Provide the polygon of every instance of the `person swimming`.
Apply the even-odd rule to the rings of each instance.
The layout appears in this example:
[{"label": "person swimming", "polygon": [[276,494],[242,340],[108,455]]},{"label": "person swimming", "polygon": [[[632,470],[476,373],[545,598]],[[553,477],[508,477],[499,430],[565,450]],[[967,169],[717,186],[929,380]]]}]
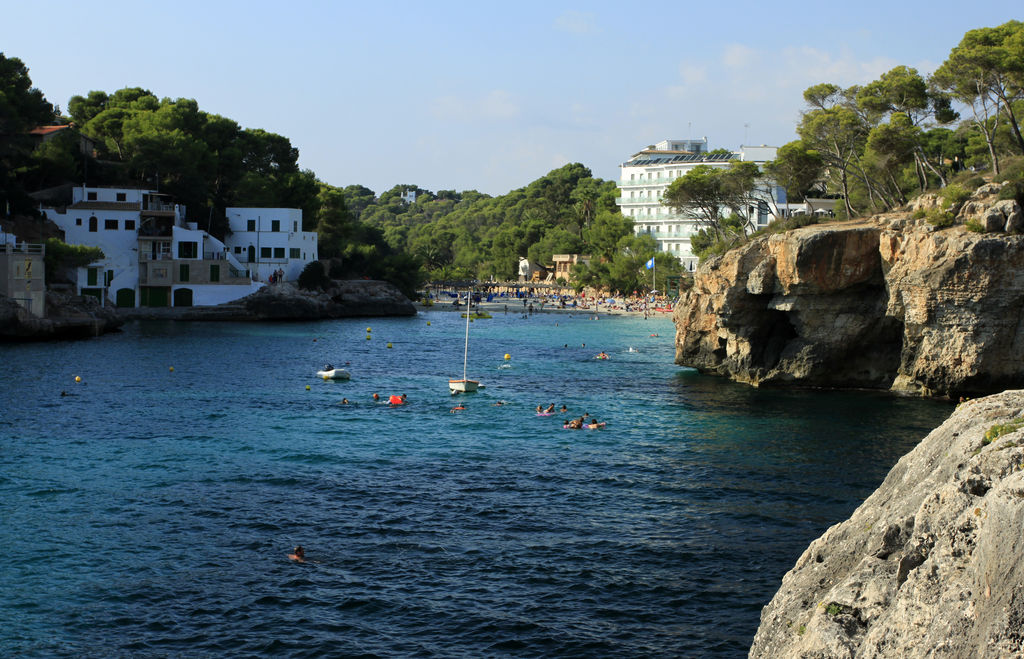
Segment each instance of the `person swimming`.
[{"label": "person swimming", "polygon": [[378,393],[374,393],[372,397],[375,402],[379,402],[380,401],[380,397]]},{"label": "person swimming", "polygon": [[546,413],[554,413],[555,409],[555,405],[552,403],[543,411]]},{"label": "person swimming", "polygon": [[598,423],[598,422],[596,418],[591,418],[590,422],[587,424],[587,428],[590,429],[596,429],[600,427],[602,425]]},{"label": "person swimming", "polygon": [[304,548],[301,546],[296,546],[292,554],[288,554],[288,558],[296,562],[305,562],[304,554],[305,556]]},{"label": "person swimming", "polygon": [[540,414],[543,413],[543,408],[542,404],[540,404],[535,408],[536,412],[536,413]]},{"label": "person swimming", "polygon": [[568,411],[568,409],[565,404],[563,404],[560,409],[559,411],[563,413]]},{"label": "person swimming", "polygon": [[347,398],[343,398],[340,404],[345,405],[351,404],[350,403],[350,402]]},{"label": "person swimming", "polygon": [[450,409],[450,413],[454,413],[465,410],[465,407],[461,404],[458,405]]}]

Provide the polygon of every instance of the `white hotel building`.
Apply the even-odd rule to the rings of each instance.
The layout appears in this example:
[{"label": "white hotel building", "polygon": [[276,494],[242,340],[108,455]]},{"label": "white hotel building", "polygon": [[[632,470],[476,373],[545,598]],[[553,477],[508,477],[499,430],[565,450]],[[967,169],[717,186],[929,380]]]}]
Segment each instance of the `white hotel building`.
[{"label": "white hotel building", "polygon": [[[638,152],[621,165],[620,197],[617,201],[624,216],[633,220],[635,234],[647,233],[657,241],[659,251],[673,254],[689,272],[695,270],[698,262],[690,247],[690,237],[701,229],[696,214],[684,210],[681,214],[661,203],[669,184],[698,165],[725,168],[734,160],[756,162],[759,166],[776,158],[777,147],[741,147],[739,151],[721,155],[708,153],[706,137],[700,140],[666,140]],[[755,206],[749,206],[743,214],[755,229],[766,226],[773,218],[780,204],[785,204],[785,191],[767,180],[762,187],[762,200]]]}]

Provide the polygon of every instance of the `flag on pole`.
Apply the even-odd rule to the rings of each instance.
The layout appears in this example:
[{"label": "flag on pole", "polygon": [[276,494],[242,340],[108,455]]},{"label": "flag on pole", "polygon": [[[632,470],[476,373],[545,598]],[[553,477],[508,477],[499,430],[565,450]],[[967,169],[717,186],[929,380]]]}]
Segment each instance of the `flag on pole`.
[{"label": "flag on pole", "polygon": [[654,257],[653,257],[646,262],[646,269],[651,269],[654,267],[655,261]]}]

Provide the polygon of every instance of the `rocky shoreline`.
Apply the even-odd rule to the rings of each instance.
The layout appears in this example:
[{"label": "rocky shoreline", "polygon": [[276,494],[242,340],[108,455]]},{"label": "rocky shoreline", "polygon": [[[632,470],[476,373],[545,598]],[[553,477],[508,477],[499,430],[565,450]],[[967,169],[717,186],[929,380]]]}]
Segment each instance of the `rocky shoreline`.
[{"label": "rocky shoreline", "polygon": [[345,280],[333,282],[326,290],[313,292],[300,289],[292,283],[282,283],[266,286],[251,295],[230,303],[210,307],[120,308],[102,305],[93,297],[47,292],[47,318],[35,317],[15,302],[0,295],[0,341],[17,342],[72,339],[93,337],[118,330],[129,320],[235,321],[301,321],[357,317],[409,316],[417,314],[415,305],[389,282],[373,280]]},{"label": "rocky shoreline", "polygon": [[750,658],[802,657],[1024,657],[1024,391],[1017,390],[962,403],[950,418],[897,463],[880,486],[846,521],[836,525],[812,543],[782,580],[781,588],[762,612]]}]

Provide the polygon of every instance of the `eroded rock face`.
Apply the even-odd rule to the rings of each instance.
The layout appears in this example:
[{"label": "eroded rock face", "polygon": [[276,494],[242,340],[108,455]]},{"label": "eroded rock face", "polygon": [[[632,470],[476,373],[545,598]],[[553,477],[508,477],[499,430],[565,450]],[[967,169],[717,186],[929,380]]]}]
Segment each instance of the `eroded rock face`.
[{"label": "eroded rock face", "polygon": [[1000,233],[973,233],[958,225],[940,232],[923,222],[892,214],[854,223],[818,225],[761,238],[701,264],[691,288],[676,307],[676,363],[753,384],[885,389],[930,396],[982,395],[1024,385],[1024,237],[1001,232],[1019,220],[1020,204],[1002,201],[971,213],[999,216]]},{"label": "eroded rock face", "polygon": [[41,318],[35,316],[6,296],[0,295],[0,341],[19,342],[87,338],[118,330],[124,323],[114,309],[103,306],[92,296],[74,296],[49,291],[46,298],[47,317]]},{"label": "eroded rock face", "polygon": [[1017,390],[962,403],[950,418],[897,463],[880,487],[846,521],[834,526],[812,543],[784,578],[780,590],[763,610],[750,657],[1024,657],[1024,391]]}]

